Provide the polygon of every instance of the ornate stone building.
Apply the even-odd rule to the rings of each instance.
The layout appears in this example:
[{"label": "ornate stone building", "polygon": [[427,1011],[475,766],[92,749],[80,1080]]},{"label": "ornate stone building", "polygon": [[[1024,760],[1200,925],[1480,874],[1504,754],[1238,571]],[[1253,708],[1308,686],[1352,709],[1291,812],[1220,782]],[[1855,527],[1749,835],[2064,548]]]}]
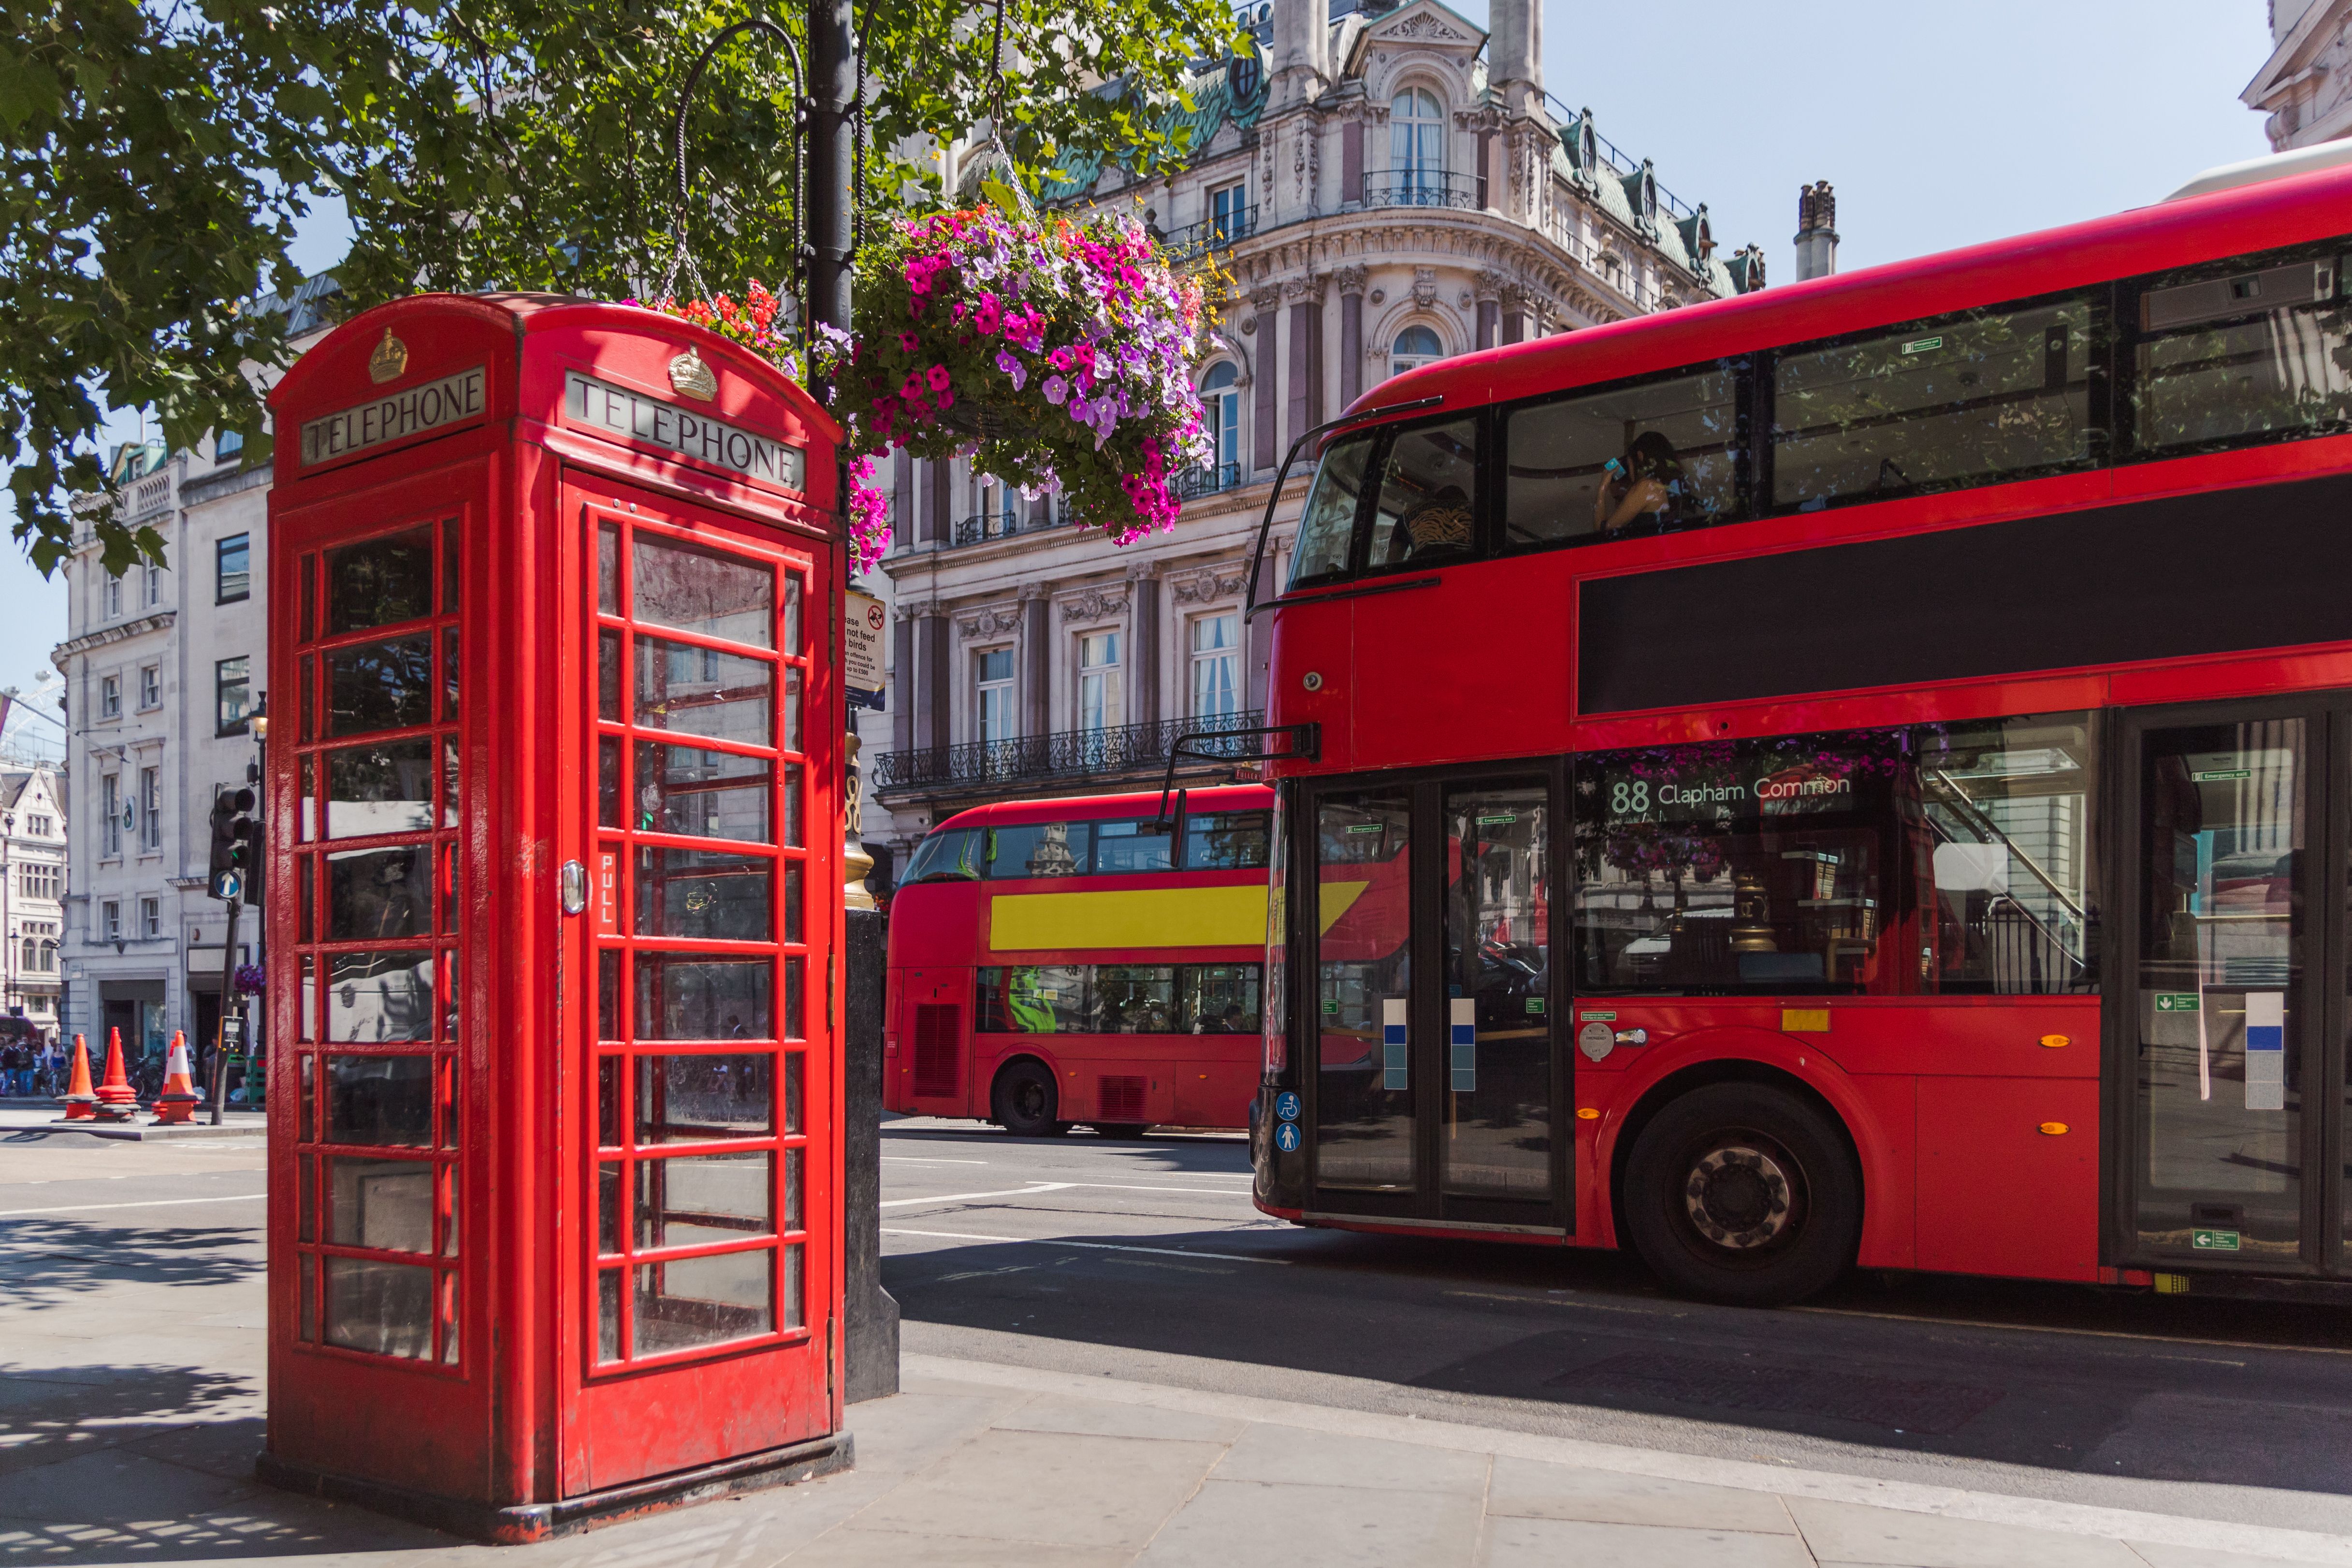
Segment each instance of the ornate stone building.
[{"label": "ornate stone building", "polygon": [[2269,19],[2274,50],[2241,95],[2245,105],[2267,116],[2264,129],[2273,153],[2339,139],[2352,133],[2352,0],[2270,0]]},{"label": "ornate stone building", "polygon": [[[1173,171],[1138,177],[1117,168],[1064,163],[1044,195],[1062,206],[1138,210],[1178,253],[1214,250],[1238,286],[1198,372],[1216,448],[1214,463],[1186,477],[1184,515],[1174,531],[1120,550],[1058,523],[1053,510],[956,463],[899,464],[891,477],[897,543],[871,587],[896,602],[888,710],[867,718],[868,844],[896,858],[940,817],[987,799],[1156,786],[1179,725],[1203,721],[1248,725],[1263,705],[1265,649],[1243,613],[1248,555],[1281,460],[1292,443],[1390,375],[1417,363],[1761,287],[1760,252],[1719,253],[1704,205],[1686,206],[1599,134],[1591,110],[1569,109],[1544,90],[1538,0],[1495,0],[1492,36],[1436,0],[1276,0],[1252,6],[1259,55],[1202,69],[1191,110],[1170,122],[1181,156]],[[1308,473],[1300,464],[1276,503],[1265,581],[1279,582]]]}]

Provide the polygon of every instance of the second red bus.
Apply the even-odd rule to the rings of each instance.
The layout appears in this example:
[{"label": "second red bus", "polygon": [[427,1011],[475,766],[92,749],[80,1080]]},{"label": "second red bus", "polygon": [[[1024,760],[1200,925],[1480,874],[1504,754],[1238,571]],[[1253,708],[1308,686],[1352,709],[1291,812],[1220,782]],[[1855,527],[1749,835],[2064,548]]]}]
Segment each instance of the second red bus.
[{"label": "second red bus", "polygon": [[1111,1136],[1138,1136],[1152,1124],[1242,1129],[1257,1078],[1272,790],[1250,784],[1192,789],[1170,799],[1165,819],[1159,793],[1007,803],[974,807],[941,822],[917,847],[891,903],[884,1105],[895,1112],[992,1121],[1022,1136],[1055,1135],[1081,1123]]}]

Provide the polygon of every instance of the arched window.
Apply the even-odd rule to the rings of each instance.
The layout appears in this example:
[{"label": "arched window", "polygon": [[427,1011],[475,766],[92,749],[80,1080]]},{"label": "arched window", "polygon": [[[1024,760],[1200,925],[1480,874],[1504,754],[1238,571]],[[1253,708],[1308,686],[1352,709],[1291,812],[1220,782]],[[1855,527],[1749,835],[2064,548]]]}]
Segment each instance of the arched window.
[{"label": "arched window", "polygon": [[1444,203],[1446,162],[1444,114],[1437,97],[1424,89],[1408,89],[1394,95],[1391,105],[1391,163],[1399,201],[1411,205],[1421,202]]},{"label": "arched window", "polygon": [[1412,325],[1399,333],[1393,343],[1391,356],[1392,373],[1399,374],[1444,358],[1443,343],[1433,330],[1426,325]]},{"label": "arched window", "polygon": [[1237,369],[1231,361],[1223,361],[1213,366],[1202,383],[1201,396],[1205,419],[1214,442],[1213,485],[1220,489],[1239,483],[1242,460],[1240,443],[1240,403]]}]

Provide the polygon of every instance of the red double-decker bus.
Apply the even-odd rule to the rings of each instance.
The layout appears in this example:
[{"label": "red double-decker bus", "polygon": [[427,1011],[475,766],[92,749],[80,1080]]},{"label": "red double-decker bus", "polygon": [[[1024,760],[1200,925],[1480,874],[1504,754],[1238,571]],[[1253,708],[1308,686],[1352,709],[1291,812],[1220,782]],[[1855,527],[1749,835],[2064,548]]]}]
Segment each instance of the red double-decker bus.
[{"label": "red double-decker bus", "polygon": [[944,820],[917,846],[891,903],[884,1103],[888,1110],[930,1116],[988,1119],[1022,1136],[1055,1135],[1083,1122],[1109,1136],[1136,1137],[1154,1124],[1242,1129],[1258,1077],[1272,790],[1260,784],[1191,789],[1179,795],[1137,794],[984,805]]},{"label": "red double-decker bus", "polygon": [[[1268,746],[1279,788],[1264,1086],[1252,1130],[1261,1208],[1307,1225],[1636,1249],[1672,1288],[1738,1302],[1790,1301],[1852,1265],[2323,1297],[2349,1273],[2345,1047],[2352,998],[2352,171],[2275,178],[2086,224],[1470,355],[1391,379],[1328,435],[1296,538],[1274,558]],[[1410,889],[1342,929],[1328,918],[1331,889],[1380,868]]]}]

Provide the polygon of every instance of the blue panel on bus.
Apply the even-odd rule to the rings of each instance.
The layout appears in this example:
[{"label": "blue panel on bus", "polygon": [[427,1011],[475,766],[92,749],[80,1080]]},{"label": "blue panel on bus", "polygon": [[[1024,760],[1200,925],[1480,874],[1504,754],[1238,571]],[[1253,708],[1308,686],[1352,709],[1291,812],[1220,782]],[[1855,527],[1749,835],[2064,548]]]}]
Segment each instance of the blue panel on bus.
[{"label": "blue panel on bus", "polygon": [[1407,1062],[1407,1049],[1401,1028],[1393,1031],[1393,1037],[1383,1043],[1383,1090],[1404,1091],[1410,1088]]}]

